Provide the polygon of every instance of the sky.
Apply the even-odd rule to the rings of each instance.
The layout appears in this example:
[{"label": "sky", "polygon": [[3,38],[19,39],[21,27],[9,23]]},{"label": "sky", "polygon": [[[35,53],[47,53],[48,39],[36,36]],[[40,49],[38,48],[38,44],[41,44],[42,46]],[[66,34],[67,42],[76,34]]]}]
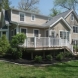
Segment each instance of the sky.
[{"label": "sky", "polygon": [[[49,15],[50,13],[50,11],[53,7],[53,0],[40,0],[39,5],[38,3],[39,10],[40,8],[40,13],[44,15]],[[18,2],[21,0],[10,0],[12,4],[10,5],[13,6],[17,7],[18,6]]]}]

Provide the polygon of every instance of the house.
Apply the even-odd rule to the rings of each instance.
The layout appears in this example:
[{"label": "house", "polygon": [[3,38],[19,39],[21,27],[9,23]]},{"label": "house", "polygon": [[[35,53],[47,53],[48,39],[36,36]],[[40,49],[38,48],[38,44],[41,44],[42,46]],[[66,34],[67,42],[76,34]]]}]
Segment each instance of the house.
[{"label": "house", "polygon": [[24,44],[20,46],[27,48],[27,49],[42,50],[48,50],[57,49],[61,49],[65,48],[70,51],[73,52],[73,47],[72,43],[75,44],[78,42],[78,17],[75,11],[73,10],[68,10],[62,13],[57,15],[57,16],[51,18],[47,16],[43,15],[30,12],[26,11],[24,11],[16,9],[11,9],[7,10],[2,10],[1,14],[0,12],[1,17],[0,20],[1,20],[0,25],[1,23],[0,29],[1,27],[0,32],[0,36],[3,36],[1,35],[6,34],[7,37],[10,41],[12,37],[12,36],[17,34],[20,33],[25,33],[27,37],[27,39],[26,39]]}]

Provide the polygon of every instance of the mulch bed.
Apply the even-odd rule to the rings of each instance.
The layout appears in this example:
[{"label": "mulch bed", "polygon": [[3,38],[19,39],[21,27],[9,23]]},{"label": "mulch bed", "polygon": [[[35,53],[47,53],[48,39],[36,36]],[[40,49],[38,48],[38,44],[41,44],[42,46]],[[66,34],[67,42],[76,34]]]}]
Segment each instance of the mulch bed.
[{"label": "mulch bed", "polygon": [[51,61],[44,60],[40,63],[33,62],[35,61],[33,60],[20,59],[17,59],[13,60],[15,59],[10,59],[0,58],[0,60],[3,60],[16,63],[21,64],[28,64],[32,65],[37,64],[51,64],[60,63],[61,61],[61,63],[73,60],[78,60],[77,58],[66,58],[60,61],[59,61],[55,59],[54,59]]}]

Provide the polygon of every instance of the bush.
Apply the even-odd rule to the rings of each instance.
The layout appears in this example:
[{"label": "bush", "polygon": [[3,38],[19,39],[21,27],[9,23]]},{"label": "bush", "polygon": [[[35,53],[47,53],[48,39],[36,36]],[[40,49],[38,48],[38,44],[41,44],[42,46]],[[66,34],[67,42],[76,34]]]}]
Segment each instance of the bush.
[{"label": "bush", "polygon": [[14,56],[17,60],[18,59],[22,58],[22,48],[18,46],[23,44],[25,39],[26,39],[26,35],[22,33],[19,34],[18,34],[14,36],[13,37],[11,41],[11,49],[12,53],[11,51],[13,58]]},{"label": "bush", "polygon": [[64,52],[64,56],[67,57],[72,57],[72,53],[68,52]]},{"label": "bush", "polygon": [[36,55],[34,59],[35,62],[40,63],[42,60],[42,56],[38,56]]},{"label": "bush", "polygon": [[17,47],[18,45],[23,44],[25,39],[26,39],[26,35],[22,33],[18,34],[14,36],[13,37],[11,41],[11,46],[13,47]]},{"label": "bush", "polygon": [[47,60],[52,61],[52,55],[47,55],[46,58]]},{"label": "bush", "polygon": [[5,35],[3,35],[0,39],[0,55],[3,56],[6,54],[10,46],[9,42]]},{"label": "bush", "polygon": [[60,61],[63,60],[64,57],[64,53],[59,53],[56,57],[56,59]]}]

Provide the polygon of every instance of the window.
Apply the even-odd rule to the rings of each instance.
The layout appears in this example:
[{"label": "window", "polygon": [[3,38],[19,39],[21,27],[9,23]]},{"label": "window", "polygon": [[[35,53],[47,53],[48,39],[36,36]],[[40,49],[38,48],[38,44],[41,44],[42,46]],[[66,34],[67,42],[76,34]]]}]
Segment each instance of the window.
[{"label": "window", "polygon": [[16,29],[14,29],[14,35],[16,35]]},{"label": "window", "polygon": [[39,30],[34,30],[34,36],[37,37],[39,36]]},{"label": "window", "polygon": [[1,33],[4,35],[6,35],[6,32],[4,31]]},{"label": "window", "polygon": [[73,26],[73,33],[78,33],[78,26]]},{"label": "window", "polygon": [[35,15],[31,15],[31,21],[35,21]]},{"label": "window", "polygon": [[46,31],[46,36],[47,38],[49,33],[47,29]]},{"label": "window", "polygon": [[63,39],[67,39],[69,42],[69,32],[67,31],[60,31],[60,38]]},{"label": "window", "polygon": [[24,13],[20,13],[20,21],[24,21]]},{"label": "window", "polygon": [[71,15],[71,19],[73,22],[74,18],[74,15],[72,13]]},{"label": "window", "polygon": [[78,40],[74,39],[73,40],[73,45],[78,45]]},{"label": "window", "polygon": [[27,30],[23,28],[21,28],[21,33],[27,34],[26,33]]}]

